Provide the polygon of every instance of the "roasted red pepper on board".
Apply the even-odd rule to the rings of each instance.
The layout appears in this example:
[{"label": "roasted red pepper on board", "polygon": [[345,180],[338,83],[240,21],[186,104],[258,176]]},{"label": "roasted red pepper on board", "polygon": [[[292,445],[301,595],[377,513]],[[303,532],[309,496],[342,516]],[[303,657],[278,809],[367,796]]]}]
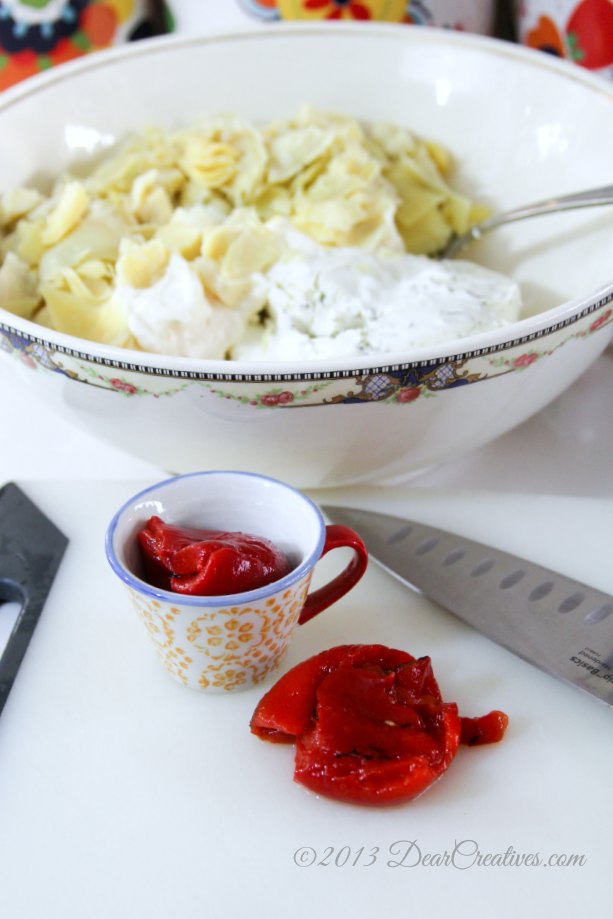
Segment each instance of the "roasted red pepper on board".
[{"label": "roasted red pepper on board", "polygon": [[251,731],[262,739],[280,743],[296,742],[295,780],[317,793],[351,803],[370,805],[385,805],[405,802],[419,795],[444,773],[455,756],[460,742],[483,743],[501,739],[506,727],[506,715],[497,711],[481,719],[461,719],[456,704],[443,702],[428,656],[417,659],[406,652],[379,645],[345,645],[329,649],[299,664],[283,676],[260,701],[251,720]]},{"label": "roasted red pepper on board", "polygon": [[152,516],[137,536],[143,563],[145,580],[157,587],[178,593],[202,596],[216,596],[240,593],[256,589],[284,577],[292,568],[285,554],[265,538],[239,532],[228,532],[169,525],[157,516]]},{"label": "roasted red pepper on board", "polygon": [[495,710],[485,715],[475,718],[462,717],[462,725],[460,743],[469,746],[475,746],[498,742],[503,738],[508,722],[508,716],[501,711]]}]

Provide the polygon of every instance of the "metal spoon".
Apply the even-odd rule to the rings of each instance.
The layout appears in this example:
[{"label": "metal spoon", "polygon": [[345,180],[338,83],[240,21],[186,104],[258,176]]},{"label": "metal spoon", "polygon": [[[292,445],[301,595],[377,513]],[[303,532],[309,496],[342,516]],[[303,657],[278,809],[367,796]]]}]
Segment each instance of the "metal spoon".
[{"label": "metal spoon", "polygon": [[613,205],[613,185],[603,187],[548,199],[534,204],[517,208],[492,217],[476,225],[466,233],[460,236],[454,236],[439,254],[437,258],[450,258],[454,256],[469,243],[480,238],[485,234],[505,224],[545,214],[600,205]]}]

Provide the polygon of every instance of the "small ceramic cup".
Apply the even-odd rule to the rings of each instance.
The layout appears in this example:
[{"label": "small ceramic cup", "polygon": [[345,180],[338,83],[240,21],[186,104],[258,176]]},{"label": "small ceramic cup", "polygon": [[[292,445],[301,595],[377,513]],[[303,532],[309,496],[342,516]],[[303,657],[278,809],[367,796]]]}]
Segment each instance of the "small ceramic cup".
[{"label": "small ceramic cup", "polygon": [[[364,574],[368,558],[364,543],[352,529],[336,525],[326,526],[320,510],[309,498],[282,482],[250,473],[231,471],[214,471],[183,475],[165,480],[133,496],[115,514],[106,533],[106,554],[111,567],[123,583],[168,673],[183,684],[194,689],[217,692],[246,689],[259,683],[279,665],[287,649],[295,627],[310,620],[349,591]],[[173,525],[248,533],[268,539],[286,554],[292,566],[290,573],[267,586],[247,592],[222,596],[194,596],[178,594],[154,587],[141,578],[143,573],[137,534],[153,515]],[[340,547],[350,547],[354,554],[345,568],[333,580],[309,594],[309,588],[314,567],[323,554]]]}]

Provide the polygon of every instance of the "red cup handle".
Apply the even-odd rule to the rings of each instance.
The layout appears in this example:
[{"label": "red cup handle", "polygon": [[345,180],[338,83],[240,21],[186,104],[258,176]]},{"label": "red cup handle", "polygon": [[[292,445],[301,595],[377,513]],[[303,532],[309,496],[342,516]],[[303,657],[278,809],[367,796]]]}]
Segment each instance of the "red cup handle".
[{"label": "red cup handle", "polygon": [[353,557],[344,570],[327,584],[308,595],[297,624],[304,624],[345,595],[360,580],[366,569],[368,562],[368,552],[363,542],[356,532],[345,526],[333,524],[326,526],[326,536],[321,557],[333,549],[347,547],[354,549]]}]

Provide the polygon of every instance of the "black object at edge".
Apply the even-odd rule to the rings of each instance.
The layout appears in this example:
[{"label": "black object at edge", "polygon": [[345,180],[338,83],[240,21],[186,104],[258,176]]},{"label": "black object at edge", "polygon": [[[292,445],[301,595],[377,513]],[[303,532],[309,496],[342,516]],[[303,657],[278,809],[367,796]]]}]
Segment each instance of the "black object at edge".
[{"label": "black object at edge", "polygon": [[5,649],[0,654],[0,715],[3,709],[41,614],[45,602],[68,542],[64,535],[23,492],[18,486],[11,482],[0,488],[0,613],[2,602],[14,601],[20,604],[21,608]]}]

